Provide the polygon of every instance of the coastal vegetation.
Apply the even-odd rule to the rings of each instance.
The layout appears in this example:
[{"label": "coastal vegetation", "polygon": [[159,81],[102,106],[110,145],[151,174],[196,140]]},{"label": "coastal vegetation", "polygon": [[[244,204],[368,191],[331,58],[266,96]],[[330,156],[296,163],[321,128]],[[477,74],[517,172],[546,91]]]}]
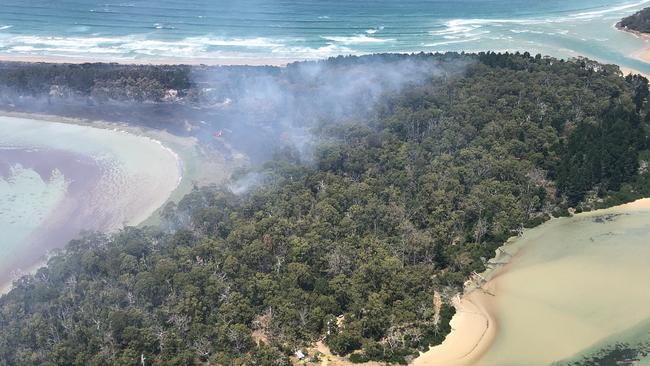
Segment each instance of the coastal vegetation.
[{"label": "coastal vegetation", "polygon": [[[34,275],[21,278],[10,293],[0,298],[0,358],[10,365],[199,365],[288,365],[292,354],[321,339],[335,353],[358,363],[372,360],[403,364],[446,337],[454,310],[449,302],[474,271],[483,272],[487,260],[506,239],[553,216],[567,215],[570,208],[585,210],[633,199],[650,191],[647,157],[649,145],[648,80],[638,75],[623,77],[618,67],[581,59],[567,61],[525,54],[453,54],[437,55],[342,57],[318,63],[330,75],[360,65],[375,67],[395,59],[434,62],[437,70],[397,90],[387,89],[369,110],[351,111],[333,119],[323,115],[303,121],[317,142],[308,148],[280,147],[265,164],[236,173],[233,182],[256,174],[262,183],[239,195],[223,187],[197,187],[177,204],[165,206],[159,227],[127,228],[114,235],[90,234],[72,242]],[[301,84],[294,64],[286,68],[234,68],[223,71],[246,79],[245,74],[268,72],[289,82],[303,94],[315,87]],[[152,89],[175,87],[187,99],[201,84],[161,72],[152,78],[170,80]],[[157,100],[156,93],[143,92],[147,99]],[[48,90],[45,82],[33,90]]]},{"label": "coastal vegetation", "polygon": [[633,14],[622,19],[622,20],[615,25],[619,28],[623,28],[627,30],[635,31],[645,33],[650,33],[650,8],[645,8]]}]

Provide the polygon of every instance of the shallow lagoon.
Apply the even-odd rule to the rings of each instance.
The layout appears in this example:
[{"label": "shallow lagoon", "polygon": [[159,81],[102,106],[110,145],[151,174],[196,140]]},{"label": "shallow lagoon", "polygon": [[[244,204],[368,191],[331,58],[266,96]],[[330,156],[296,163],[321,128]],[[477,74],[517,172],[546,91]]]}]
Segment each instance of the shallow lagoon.
[{"label": "shallow lagoon", "polygon": [[[6,175],[0,176],[0,230],[3,234],[3,242],[7,244],[24,242],[34,228],[43,222],[53,207],[62,200],[66,190],[65,179],[58,169],[54,169],[49,177],[42,177],[35,170],[26,168],[19,164],[12,164],[9,168]],[[0,267],[8,264],[3,260],[8,257],[4,256],[0,260]]]},{"label": "shallow lagoon", "polygon": [[112,231],[126,225],[134,225],[143,221],[165,202],[181,179],[181,167],[177,155],[156,140],[120,131],[70,124],[0,116],[0,229],[3,234],[0,241],[0,288],[20,270],[28,270],[40,262],[48,250],[61,247],[84,230]]},{"label": "shallow lagoon", "polygon": [[[486,294],[480,297],[496,321],[496,336],[479,363],[483,365],[547,365],[564,360],[563,365],[595,357],[598,353],[606,356],[615,343],[626,345],[632,356],[647,363],[648,359],[636,351],[646,342],[650,345],[650,237],[650,204],[647,200],[610,209],[577,215],[570,218],[556,219],[526,233],[523,237],[504,247],[513,257],[509,264],[495,272],[485,288],[495,296]],[[599,360],[584,364],[599,364]]]}]

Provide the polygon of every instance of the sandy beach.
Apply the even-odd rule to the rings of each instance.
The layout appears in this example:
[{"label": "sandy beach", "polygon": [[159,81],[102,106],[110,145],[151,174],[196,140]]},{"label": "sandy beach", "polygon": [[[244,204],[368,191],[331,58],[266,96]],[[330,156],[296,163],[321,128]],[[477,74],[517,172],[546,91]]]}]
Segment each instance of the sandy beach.
[{"label": "sandy beach", "polygon": [[[498,290],[498,277],[507,270],[511,260],[518,255],[512,256],[508,252],[499,248],[495,254],[494,262],[509,262],[504,266],[491,267],[479,276],[478,280],[489,279],[483,283],[478,283],[476,276],[465,282],[464,294],[458,294],[451,300],[456,312],[450,322],[451,331],[440,345],[432,347],[427,351],[422,353],[411,364],[415,366],[446,365],[453,366],[464,366],[475,365],[486,353],[494,342],[498,333],[497,304],[495,295]],[[509,246],[516,242],[518,237],[512,237],[503,246]]]},{"label": "sandy beach", "polygon": [[250,66],[284,66],[293,62],[310,60],[306,58],[266,58],[262,57],[258,58],[227,57],[219,58],[174,58],[172,62],[167,58],[100,58],[46,55],[27,55],[0,53],[0,61],[35,63],[65,63],[72,64],[95,63],[111,63],[127,65],[190,65],[223,66],[241,65]]},{"label": "sandy beach", "polygon": [[621,209],[628,210],[643,210],[650,209],[650,198],[643,198],[645,199],[641,199],[619,206]]},{"label": "sandy beach", "polygon": [[447,336],[442,344],[431,348],[429,351],[423,353],[411,364],[415,366],[426,366],[435,365],[458,366],[473,365],[479,360],[492,343],[497,332],[497,324],[493,316],[493,297],[478,290],[470,292],[459,300],[455,297],[453,302],[457,312],[450,322],[452,330]]},{"label": "sandy beach", "polygon": [[634,74],[638,74],[647,78],[650,79],[650,74],[639,71],[631,68],[623,67],[619,66],[620,69],[624,76],[625,75]]}]

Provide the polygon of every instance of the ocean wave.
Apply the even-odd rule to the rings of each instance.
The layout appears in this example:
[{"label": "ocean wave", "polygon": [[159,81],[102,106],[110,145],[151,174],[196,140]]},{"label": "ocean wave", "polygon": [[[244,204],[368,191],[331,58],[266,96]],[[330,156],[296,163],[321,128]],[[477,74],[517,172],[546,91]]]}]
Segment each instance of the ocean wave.
[{"label": "ocean wave", "polygon": [[423,44],[423,46],[428,47],[434,47],[448,45],[454,44],[471,42],[480,40],[479,36],[474,38],[471,38],[456,40],[443,41],[439,42],[429,43]]},{"label": "ocean wave", "polygon": [[[641,0],[636,2],[613,6],[604,9],[585,11],[577,13],[561,15],[554,17],[524,18],[484,18],[462,19],[452,19],[447,21],[443,24],[444,28],[440,30],[433,30],[428,33],[433,36],[472,37],[476,36],[472,32],[480,28],[487,26],[499,27],[509,25],[520,25],[525,26],[572,22],[573,21],[586,21],[601,17],[610,13],[621,12],[640,7],[650,2],[650,0]],[[509,30],[512,32],[519,32],[523,33],[530,30]]]},{"label": "ocean wave", "polygon": [[510,29],[509,31],[516,34],[523,34],[527,33],[534,34],[545,34],[545,32],[541,31],[532,30],[528,29]]},{"label": "ocean wave", "polygon": [[454,19],[443,23],[444,29],[429,31],[428,34],[435,37],[440,37],[446,41],[442,41],[429,44],[427,46],[436,46],[467,42],[480,39],[480,37],[492,32],[488,29],[484,29],[484,25],[490,24],[499,20],[475,19]]},{"label": "ocean wave", "polygon": [[475,19],[453,19],[444,23],[444,30],[430,31],[429,34],[434,35],[448,35],[465,34],[485,26],[504,26],[508,24],[530,25],[550,23],[554,22],[554,19],[543,18],[501,19],[473,18]]},{"label": "ocean wave", "polygon": [[310,47],[289,47],[276,49],[272,51],[275,56],[281,58],[317,59],[321,59],[341,55],[355,55],[360,54],[359,52],[350,48],[332,44],[328,44],[328,45],[316,48]]},{"label": "ocean wave", "polygon": [[114,4],[108,3],[103,5],[108,7],[110,6],[117,7],[135,7],[135,3],[118,3]]},{"label": "ocean wave", "polygon": [[365,31],[367,34],[372,35],[384,29],[384,26],[379,26],[381,27],[373,28],[369,29]]},{"label": "ocean wave", "polygon": [[159,23],[154,23],[153,26],[153,28],[158,29],[164,29],[171,30],[176,29],[176,27],[163,24]]},{"label": "ocean wave", "polygon": [[583,12],[572,14],[567,14],[554,17],[536,18],[491,19],[487,18],[463,19],[454,19],[446,21],[443,25],[444,28],[427,32],[432,36],[443,40],[436,42],[430,43],[426,46],[437,46],[476,41],[490,32],[489,27],[502,27],[509,26],[508,31],[515,34],[534,34],[565,35],[570,32],[565,29],[560,29],[553,32],[544,32],[542,26],[550,24],[559,24],[553,27],[558,27],[560,23],[569,23],[579,21],[588,21],[600,18],[607,14],[617,12],[628,11],[650,2],[650,0],[643,0],[633,3],[609,7],[609,8]]},{"label": "ocean wave", "polygon": [[14,47],[27,45],[37,48],[58,48],[73,51],[78,50],[82,51],[90,47],[98,47],[122,49],[157,48],[191,47],[196,48],[204,48],[208,46],[240,47],[259,48],[273,48],[283,46],[283,43],[276,40],[261,37],[253,38],[214,38],[206,36],[204,37],[190,37],[174,41],[170,41],[154,39],[149,39],[143,36],[109,37],[46,37],[27,35],[23,36],[13,35],[10,37],[0,37],[0,48],[10,49]]},{"label": "ocean wave", "polygon": [[576,19],[591,19],[602,16],[609,13],[618,12],[643,6],[643,5],[648,3],[650,0],[642,0],[637,2],[614,6],[608,8],[597,10],[583,12],[574,14],[569,17]]},{"label": "ocean wave", "polygon": [[9,29],[13,27],[12,25],[0,25],[0,30],[4,30]]},{"label": "ocean wave", "polygon": [[441,30],[429,31],[429,34],[433,36],[453,36],[461,34],[465,34],[474,30],[481,27],[481,23],[475,22],[479,20],[453,19],[454,20],[447,21],[444,25],[445,28]]},{"label": "ocean wave", "polygon": [[321,36],[323,39],[334,42],[344,45],[351,45],[372,44],[381,43],[394,42],[396,39],[380,38],[376,38],[361,34],[350,36]]},{"label": "ocean wave", "polygon": [[186,41],[213,46],[236,46],[240,47],[263,48],[274,48],[283,47],[284,43],[281,41],[262,37],[250,38],[233,38],[227,39],[221,38],[199,37],[191,37],[185,39]]},{"label": "ocean wave", "polygon": [[303,39],[273,39],[261,37],[251,38],[223,38],[207,36],[185,38],[178,40],[164,40],[148,38],[144,36],[104,37],[46,37],[27,35],[0,35],[0,52],[10,54],[48,56],[92,57],[117,59],[150,58],[188,58],[209,59],[249,57],[258,57],[261,53],[275,57],[290,58],[313,59],[334,56],[341,54],[354,54],[358,52],[346,46],[357,44],[384,42],[389,41],[365,36],[343,37],[329,37],[332,42],[324,46],[312,47],[306,46]]},{"label": "ocean wave", "polygon": [[88,26],[78,25],[76,26],[74,26],[68,29],[68,32],[75,33],[84,33],[88,32],[90,28]]}]

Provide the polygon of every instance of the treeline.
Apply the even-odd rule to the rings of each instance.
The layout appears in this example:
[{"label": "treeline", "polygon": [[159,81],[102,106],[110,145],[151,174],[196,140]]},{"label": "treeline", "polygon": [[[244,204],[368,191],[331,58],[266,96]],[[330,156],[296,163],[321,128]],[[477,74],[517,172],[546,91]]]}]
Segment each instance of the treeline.
[{"label": "treeline", "polygon": [[[0,109],[5,111],[49,114],[67,117],[128,123],[169,130],[176,134],[192,135],[202,138],[213,135],[216,129],[229,129],[240,135],[250,135],[247,130],[253,127],[273,129],[275,121],[292,119],[299,114],[308,120],[303,126],[321,118],[313,101],[318,100],[331,105],[321,108],[330,112],[341,109],[341,105],[353,104],[355,98],[345,104],[337,96],[323,94],[345,90],[349,93],[349,84],[354,85],[355,80],[346,76],[341,70],[350,70],[346,65],[369,68],[371,74],[380,74],[379,66],[390,66],[400,74],[400,61],[412,61],[424,64],[435,62],[428,54],[418,56],[396,55],[382,55],[377,57],[348,59],[344,56],[323,62],[294,63],[285,68],[273,67],[178,65],[127,65],[98,63],[70,64],[0,62]],[[359,72],[356,76],[371,82],[372,76]],[[355,110],[349,107],[337,112],[342,114]],[[358,92],[356,99],[363,99],[365,95]],[[450,54],[452,58],[461,56]]]},{"label": "treeline", "polygon": [[189,66],[127,65],[99,63],[72,64],[30,63],[14,62],[0,62],[0,87],[11,90],[21,95],[62,97],[75,95],[86,96],[93,96],[100,100],[111,98],[116,100],[161,101],[166,91],[170,89],[186,92],[191,87]]},{"label": "treeline", "polygon": [[[127,229],[113,236],[92,235],[73,242],[35,275],[22,278],[11,292],[0,299],[0,358],[8,365],[140,365],[142,358],[147,365],[288,365],[290,355],[320,339],[335,353],[356,362],[375,360],[402,364],[444,339],[454,312],[448,301],[473,271],[481,272],[496,248],[511,236],[554,215],[566,215],[568,206],[590,208],[618,193],[618,199],[631,199],[650,187],[646,161],[648,145],[647,80],[638,76],[623,78],[618,68],[584,60],[564,61],[525,54],[482,53],[477,55],[426,56],[448,61],[456,72],[434,74],[426,81],[383,96],[369,114],[332,123],[324,121],[313,130],[320,142],[307,156],[290,147],[281,150],[257,172],[264,184],[241,196],[217,187],[198,188],[175,205],[165,207],[161,228]],[[330,61],[354,64],[355,57]],[[456,70],[459,60],[464,61],[462,70]]]},{"label": "treeline", "polygon": [[624,18],[615,25],[619,28],[624,28],[630,30],[646,33],[650,33],[650,8],[644,8],[634,14]]}]

